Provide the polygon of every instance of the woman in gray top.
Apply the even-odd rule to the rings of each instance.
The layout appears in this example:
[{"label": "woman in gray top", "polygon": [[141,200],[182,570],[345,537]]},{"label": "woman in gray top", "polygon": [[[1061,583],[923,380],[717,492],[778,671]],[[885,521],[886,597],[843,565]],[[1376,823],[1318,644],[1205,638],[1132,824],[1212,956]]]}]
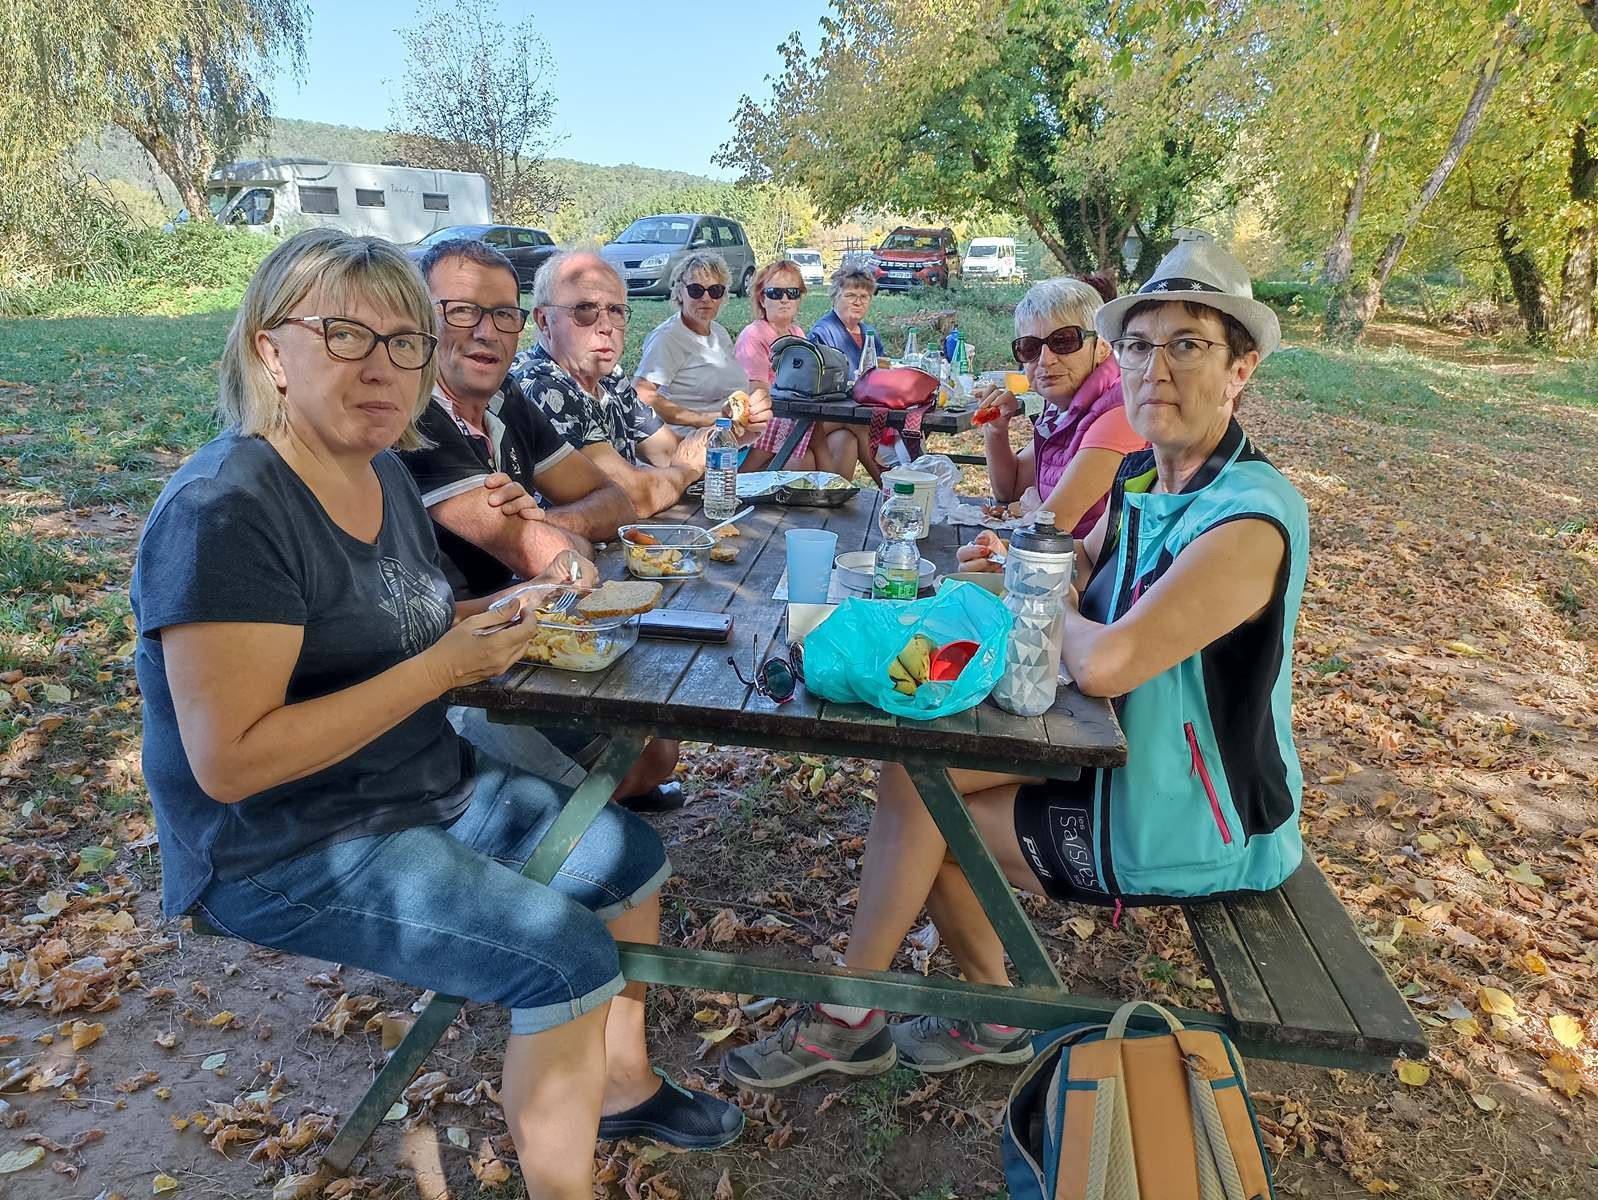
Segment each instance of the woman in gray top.
[{"label": "woman in gray top", "polygon": [[520,659],[536,626],[531,619],[494,633],[486,599],[455,603],[440,567],[433,533],[411,477],[390,451],[419,444],[413,423],[432,392],[435,315],[421,280],[403,254],[384,241],[317,229],[287,240],[266,258],[247,291],[223,353],[220,404],[227,430],[192,456],[161,492],[142,535],[131,595],[140,634],[135,666],[145,701],[144,767],[163,852],[163,902],[170,917],[194,911],[222,930],[262,945],[356,965],[441,992],[504,1005],[511,1010],[503,1089],[505,1111],[532,1196],[589,1196],[593,1144],[602,1112],[617,1136],[689,1125],[692,1138],[730,1140],[742,1124],[722,1101],[685,1100],[651,1071],[644,1046],[642,986],[623,984],[613,938],[658,939],[658,888],[671,871],[658,838],[641,820],[609,804],[548,887],[517,871],[567,797],[558,786],[475,753],[448,724],[440,697],[450,688],[496,675]]}]

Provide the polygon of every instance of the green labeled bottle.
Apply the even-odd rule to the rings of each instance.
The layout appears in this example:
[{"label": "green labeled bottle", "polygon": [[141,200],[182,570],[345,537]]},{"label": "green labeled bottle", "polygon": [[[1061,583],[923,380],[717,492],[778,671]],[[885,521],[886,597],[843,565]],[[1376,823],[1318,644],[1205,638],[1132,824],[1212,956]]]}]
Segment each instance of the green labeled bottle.
[{"label": "green labeled bottle", "polygon": [[878,520],[884,537],[877,550],[873,578],[873,599],[914,600],[919,591],[920,554],[917,539],[922,531],[923,511],[914,498],[914,484],[901,481],[894,484],[894,494],[884,505]]}]

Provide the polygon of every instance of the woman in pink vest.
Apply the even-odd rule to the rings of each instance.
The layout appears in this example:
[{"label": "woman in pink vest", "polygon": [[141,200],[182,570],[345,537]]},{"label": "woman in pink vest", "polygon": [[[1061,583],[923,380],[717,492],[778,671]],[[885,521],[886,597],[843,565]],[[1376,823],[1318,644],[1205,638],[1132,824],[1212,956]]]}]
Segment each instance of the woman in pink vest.
[{"label": "woman in pink vest", "polygon": [[[1101,514],[1124,455],[1146,447],[1146,441],[1131,429],[1123,406],[1119,369],[1108,345],[1092,329],[1096,312],[1115,294],[1114,283],[1098,275],[1081,278],[1052,278],[1031,287],[1015,309],[1013,355],[1046,405],[1034,423],[1032,440],[1017,452],[1009,436],[1011,420],[1020,413],[1019,401],[995,385],[979,385],[975,398],[989,407],[997,402],[998,416],[985,426],[985,446],[995,500],[1016,502],[1033,486],[1055,517],[1056,524],[1083,538]],[[965,569],[983,570],[987,556],[961,551]]]}]

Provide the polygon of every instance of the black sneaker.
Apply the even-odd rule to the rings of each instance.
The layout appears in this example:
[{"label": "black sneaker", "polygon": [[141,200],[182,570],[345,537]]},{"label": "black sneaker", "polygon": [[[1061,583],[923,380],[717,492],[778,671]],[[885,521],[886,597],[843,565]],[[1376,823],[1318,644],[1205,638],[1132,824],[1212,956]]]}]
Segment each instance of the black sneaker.
[{"label": "black sneaker", "polygon": [[684,1150],[707,1150],[722,1147],[737,1139],[744,1127],[744,1114],[736,1105],[714,1095],[685,1088],[673,1082],[657,1069],[662,1082],[656,1093],[647,1100],[627,1110],[599,1119],[598,1140],[644,1137]]},{"label": "black sneaker", "polygon": [[662,814],[682,808],[686,802],[686,796],[680,783],[672,780],[635,795],[617,798],[615,803],[633,812],[643,814]]}]

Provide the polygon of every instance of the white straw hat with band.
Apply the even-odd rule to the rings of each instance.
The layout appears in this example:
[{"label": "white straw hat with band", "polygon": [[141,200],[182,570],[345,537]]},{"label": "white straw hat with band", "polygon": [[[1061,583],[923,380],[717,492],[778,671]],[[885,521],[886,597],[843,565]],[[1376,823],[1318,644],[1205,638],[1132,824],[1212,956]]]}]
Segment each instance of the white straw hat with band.
[{"label": "white straw hat with band", "polygon": [[1100,337],[1111,342],[1123,336],[1126,312],[1146,300],[1186,301],[1211,307],[1236,319],[1252,335],[1262,359],[1279,347],[1281,337],[1278,318],[1272,308],[1254,299],[1250,278],[1246,269],[1238,260],[1212,240],[1182,241],[1161,260],[1149,281],[1135,293],[1124,295],[1105,304],[1095,315],[1095,328]]}]

